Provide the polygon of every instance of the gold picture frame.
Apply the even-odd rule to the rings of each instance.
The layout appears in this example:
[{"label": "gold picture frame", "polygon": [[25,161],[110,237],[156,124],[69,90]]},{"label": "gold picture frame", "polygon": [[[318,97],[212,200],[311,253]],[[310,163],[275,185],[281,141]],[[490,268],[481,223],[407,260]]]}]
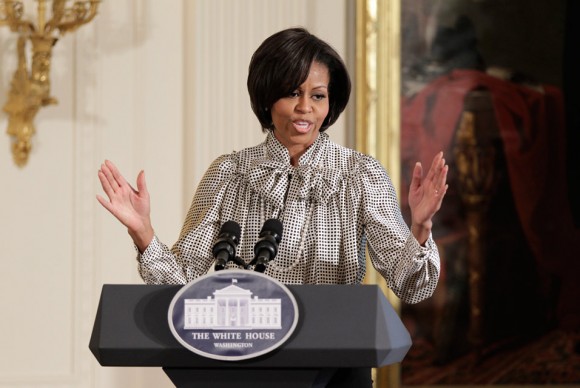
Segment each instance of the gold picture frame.
[{"label": "gold picture frame", "polygon": [[[394,185],[398,188],[400,180],[399,136],[400,130],[400,53],[399,35],[400,27],[400,0],[356,0],[356,72],[355,76],[356,110],[356,149],[377,158],[389,172]],[[373,370],[373,379],[375,388],[398,388],[400,384],[400,369],[397,364]],[[367,264],[368,271],[364,282],[379,285],[395,309],[399,310],[399,301],[387,287],[381,276]]]}]

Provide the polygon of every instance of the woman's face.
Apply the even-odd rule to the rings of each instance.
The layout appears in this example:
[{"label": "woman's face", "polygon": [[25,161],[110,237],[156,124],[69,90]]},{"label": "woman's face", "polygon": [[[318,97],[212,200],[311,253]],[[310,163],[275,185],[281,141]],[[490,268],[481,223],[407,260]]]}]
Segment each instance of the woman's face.
[{"label": "woman's face", "polygon": [[309,74],[305,82],[289,95],[281,98],[274,103],[271,109],[272,120],[275,128],[274,133],[279,142],[289,150],[291,158],[299,158],[304,152],[317,138],[320,128],[329,112],[329,98],[328,87],[330,79],[328,68],[321,63],[313,62],[310,68]]}]

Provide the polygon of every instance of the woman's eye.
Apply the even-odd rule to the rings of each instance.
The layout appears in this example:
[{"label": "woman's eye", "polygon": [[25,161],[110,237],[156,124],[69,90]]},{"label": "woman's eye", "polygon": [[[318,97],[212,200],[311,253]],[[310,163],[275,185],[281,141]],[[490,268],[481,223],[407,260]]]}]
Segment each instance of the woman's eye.
[{"label": "woman's eye", "polygon": [[296,91],[292,92],[291,92],[289,96],[292,97],[299,97],[300,93]]},{"label": "woman's eye", "polygon": [[326,98],[326,95],[322,94],[316,94],[318,95],[314,95],[313,98],[314,100],[318,101],[322,100]]}]

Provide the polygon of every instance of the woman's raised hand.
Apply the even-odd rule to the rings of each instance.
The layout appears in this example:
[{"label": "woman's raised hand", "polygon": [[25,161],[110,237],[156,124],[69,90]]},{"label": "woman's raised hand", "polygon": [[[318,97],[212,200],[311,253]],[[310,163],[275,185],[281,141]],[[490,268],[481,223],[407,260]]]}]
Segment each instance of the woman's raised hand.
[{"label": "woman's raised hand", "polygon": [[125,179],[114,164],[107,160],[102,165],[97,174],[108,200],[101,195],[97,195],[97,200],[104,207],[124,225],[127,227],[129,233],[138,249],[142,252],[145,250],[153,238],[154,234],[150,218],[150,199],[145,180],[144,172],[142,170],[137,177],[137,190],[134,189]]},{"label": "woman's raised hand", "polygon": [[430,168],[425,177],[423,177],[423,171],[421,163],[417,162],[415,166],[409,192],[409,205],[411,209],[412,221],[411,229],[420,244],[424,244],[428,237],[432,227],[432,219],[435,214],[440,208],[448,187],[446,183],[448,168],[443,157],[443,152],[439,152],[434,158]]}]

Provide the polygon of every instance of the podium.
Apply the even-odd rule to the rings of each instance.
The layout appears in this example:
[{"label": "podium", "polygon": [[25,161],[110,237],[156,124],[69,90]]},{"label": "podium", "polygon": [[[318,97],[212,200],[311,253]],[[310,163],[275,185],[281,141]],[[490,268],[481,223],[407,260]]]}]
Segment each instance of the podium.
[{"label": "podium", "polygon": [[299,321],[294,332],[286,342],[273,351],[253,359],[238,361],[223,361],[202,357],[183,347],[172,334],[168,322],[168,309],[172,299],[182,286],[176,285],[104,285],[102,291],[89,346],[101,366],[132,366],[161,367],[177,388],[266,387],[324,387],[337,368],[380,367],[402,361],[411,346],[410,335],[378,286],[374,285],[287,285],[298,303]]}]

